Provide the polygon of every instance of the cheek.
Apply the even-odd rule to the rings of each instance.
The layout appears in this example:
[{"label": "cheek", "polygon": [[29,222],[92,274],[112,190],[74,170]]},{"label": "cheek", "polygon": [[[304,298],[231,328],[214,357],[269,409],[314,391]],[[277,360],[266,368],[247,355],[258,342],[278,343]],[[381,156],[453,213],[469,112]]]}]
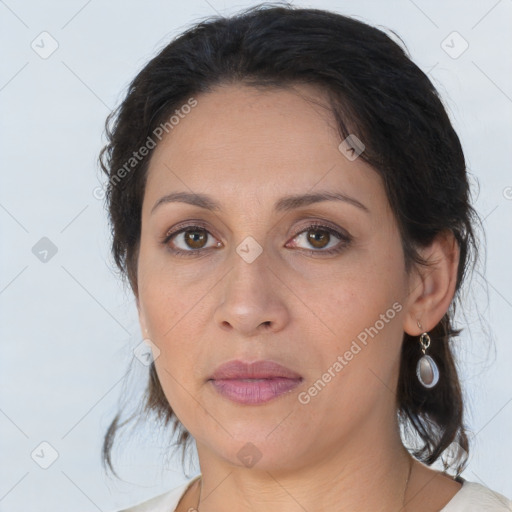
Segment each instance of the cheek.
[{"label": "cheek", "polygon": [[160,255],[143,259],[141,254],[141,259],[139,263],[139,298],[143,307],[147,328],[156,341],[166,345],[182,331],[189,314],[194,314],[193,308],[198,290],[184,284],[187,278],[177,272],[170,262]]},{"label": "cheek", "polygon": [[189,422],[188,416],[196,407],[197,403],[193,398],[197,392],[197,384],[202,377],[198,372],[197,364],[201,356],[201,347],[199,342],[201,335],[196,326],[194,310],[190,311],[190,305],[177,300],[177,293],[170,296],[164,294],[160,295],[154,294],[149,302],[149,329],[152,334],[152,340],[160,350],[159,357],[154,361],[160,383],[167,400],[174,412],[182,422]]},{"label": "cheek", "polygon": [[211,273],[207,276],[199,276],[194,265],[180,266],[173,263],[165,250],[152,249],[147,243],[141,247],[139,259],[139,299],[144,312],[145,321],[152,340],[160,350],[160,354],[155,363],[165,393],[174,394],[181,384],[188,389],[193,389],[190,385],[197,376],[197,362],[200,358],[202,346],[204,321],[209,316],[206,307],[208,299],[204,292],[213,288],[215,276]]},{"label": "cheek", "polygon": [[321,322],[315,321],[327,334],[317,340],[318,344],[313,344],[314,336],[309,337],[307,350],[310,355],[308,359],[319,362],[318,367],[312,368],[306,392],[311,394],[311,406],[321,415],[323,411],[331,411],[335,402],[337,410],[348,412],[348,416],[330,415],[325,419],[335,431],[342,424],[347,428],[358,423],[368,411],[377,406],[381,400],[388,400],[395,385],[402,333],[400,296],[391,279],[379,279],[380,269],[371,270],[366,266],[366,272],[343,277],[338,280],[331,278],[329,291],[307,295],[320,313]]},{"label": "cheek", "polygon": [[405,284],[402,280],[402,269],[399,262],[400,258],[389,257],[385,260],[379,261],[373,261],[369,259],[359,258],[358,263],[337,272],[330,272],[323,282],[310,286],[306,293],[307,303],[318,309],[321,313],[321,317],[330,328],[336,333],[340,330],[345,333],[350,332],[354,335],[359,331],[374,324],[377,320],[391,308],[389,317],[395,318],[397,306],[393,310],[393,304],[401,300]]},{"label": "cheek", "polygon": [[180,385],[190,388],[187,383],[193,378],[194,364],[198,357],[196,340],[198,335],[194,330],[194,310],[192,306],[194,302],[189,303],[186,297],[165,285],[161,279],[151,280],[147,275],[145,288],[139,297],[144,310],[147,327],[152,341],[159,349],[159,354],[155,361],[157,372],[163,389],[169,402],[175,402],[174,397]]},{"label": "cheek", "polygon": [[392,382],[393,374],[399,354],[403,334],[402,323],[403,298],[406,285],[403,270],[403,260],[399,245],[382,245],[388,250],[378,254],[369,250],[360,253],[337,272],[331,272],[329,278],[308,288],[306,293],[307,303],[315,307],[322,322],[316,320],[316,324],[326,333],[325,342],[321,346],[323,364],[328,368],[341,356],[347,361],[342,373],[350,380],[352,386],[367,385],[367,379],[370,370],[385,382]]}]

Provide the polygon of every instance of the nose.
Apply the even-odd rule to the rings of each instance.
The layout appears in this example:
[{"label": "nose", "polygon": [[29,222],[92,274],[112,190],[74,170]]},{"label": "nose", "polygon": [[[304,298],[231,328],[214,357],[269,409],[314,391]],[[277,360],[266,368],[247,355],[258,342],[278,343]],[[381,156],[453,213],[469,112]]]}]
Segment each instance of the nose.
[{"label": "nose", "polygon": [[237,252],[233,250],[232,269],[220,283],[221,289],[219,303],[214,314],[214,320],[220,328],[226,331],[235,331],[248,337],[270,332],[277,332],[285,327],[290,315],[285,301],[287,292],[289,292],[275,268],[272,268],[270,259],[264,250],[255,260],[250,263],[239,256]]}]

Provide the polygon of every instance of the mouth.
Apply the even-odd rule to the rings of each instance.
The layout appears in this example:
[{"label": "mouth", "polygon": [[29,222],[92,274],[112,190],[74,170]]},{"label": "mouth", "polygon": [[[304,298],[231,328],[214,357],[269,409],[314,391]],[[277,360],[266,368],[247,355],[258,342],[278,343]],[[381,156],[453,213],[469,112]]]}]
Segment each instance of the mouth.
[{"label": "mouth", "polygon": [[220,366],[208,380],[220,395],[234,402],[243,404],[254,405],[265,403],[279,396],[289,392],[299,385],[303,380],[302,376],[288,368],[271,361],[258,361],[251,363],[246,363],[238,360],[226,363]]},{"label": "mouth", "polygon": [[221,380],[236,379],[240,380],[247,379],[271,379],[275,378],[302,379],[301,375],[290,369],[273,361],[267,360],[260,360],[248,363],[238,360],[232,360],[220,365],[210,377],[210,380]]}]

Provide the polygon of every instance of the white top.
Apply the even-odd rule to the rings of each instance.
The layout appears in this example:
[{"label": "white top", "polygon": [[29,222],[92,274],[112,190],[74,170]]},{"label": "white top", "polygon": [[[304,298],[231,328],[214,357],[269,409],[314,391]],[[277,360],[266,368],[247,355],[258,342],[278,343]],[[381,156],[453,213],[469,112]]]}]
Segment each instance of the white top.
[{"label": "white top", "polygon": [[[463,485],[460,489],[440,512],[512,512],[512,501],[500,494],[476,482],[471,482],[459,477]],[[202,475],[198,475],[192,479],[173,489],[129,508],[117,512],[175,512],[178,503],[190,485]]]}]

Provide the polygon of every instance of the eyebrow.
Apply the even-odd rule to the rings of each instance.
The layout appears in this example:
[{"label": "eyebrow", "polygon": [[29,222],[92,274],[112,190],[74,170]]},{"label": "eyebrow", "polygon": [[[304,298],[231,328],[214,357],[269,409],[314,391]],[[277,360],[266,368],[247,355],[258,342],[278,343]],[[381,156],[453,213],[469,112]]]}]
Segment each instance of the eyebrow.
[{"label": "eyebrow", "polygon": [[[316,203],[326,201],[341,201],[352,205],[368,213],[371,211],[358,200],[340,192],[324,191],[319,192],[284,196],[274,203],[274,212],[285,212]],[[200,207],[212,211],[222,211],[220,204],[211,197],[205,194],[198,193],[178,192],[173,192],[162,197],[152,206],[151,215],[161,205],[169,203],[181,202]]]}]

